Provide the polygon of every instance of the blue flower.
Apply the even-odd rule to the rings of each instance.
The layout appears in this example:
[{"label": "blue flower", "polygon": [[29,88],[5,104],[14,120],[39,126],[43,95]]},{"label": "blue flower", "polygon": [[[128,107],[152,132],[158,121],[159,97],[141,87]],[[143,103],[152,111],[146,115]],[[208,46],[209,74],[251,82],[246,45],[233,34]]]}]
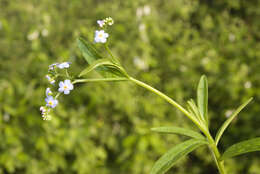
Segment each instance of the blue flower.
[{"label": "blue flower", "polygon": [[49,70],[54,70],[54,67],[58,65],[58,63],[54,63],[50,65],[49,66]]},{"label": "blue flower", "polygon": [[52,93],[52,92],[49,87],[48,89],[47,87],[46,92],[46,96],[50,96]]},{"label": "blue flower", "polygon": [[50,83],[50,84],[54,84],[55,82],[55,80],[48,75],[44,76],[47,78]]},{"label": "blue flower", "polygon": [[53,99],[53,96],[47,96],[46,100],[45,98],[46,104],[46,106],[53,108],[55,108],[58,103],[58,99],[57,101],[54,97]]},{"label": "blue flower", "polygon": [[97,20],[98,25],[102,28],[105,24],[105,21],[103,20]]},{"label": "blue flower", "polygon": [[98,42],[102,43],[105,43],[107,40],[108,35],[109,37],[108,33],[105,33],[104,30],[96,30],[95,34],[95,38],[94,39],[96,43],[100,43]]},{"label": "blue flower", "polygon": [[64,92],[65,95],[66,93],[66,95],[70,93],[70,90],[73,90],[74,86],[73,88],[73,85],[70,80],[66,80],[63,82],[62,80],[59,84],[59,88],[58,91],[60,92]]},{"label": "blue flower", "polygon": [[69,62],[64,62],[57,65],[57,67],[61,69],[68,68],[69,68],[69,67],[71,63]]}]

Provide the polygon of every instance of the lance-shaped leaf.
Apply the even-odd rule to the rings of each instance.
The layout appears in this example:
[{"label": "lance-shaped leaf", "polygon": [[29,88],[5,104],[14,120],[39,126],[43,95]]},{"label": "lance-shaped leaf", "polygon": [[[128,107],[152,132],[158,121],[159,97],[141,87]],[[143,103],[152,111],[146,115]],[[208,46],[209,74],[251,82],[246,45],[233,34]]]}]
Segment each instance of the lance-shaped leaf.
[{"label": "lance-shaped leaf", "polygon": [[170,134],[178,134],[187,136],[197,139],[205,139],[203,135],[199,133],[189,129],[177,127],[155,127],[157,128],[152,128],[151,130],[156,132]]},{"label": "lance-shaped leaf", "polygon": [[204,122],[205,124],[205,121],[203,117],[201,115],[198,108],[195,103],[193,99],[191,99],[187,102],[188,104],[188,109],[190,112],[191,113],[197,117],[195,118],[201,122]]},{"label": "lance-shaped leaf", "polygon": [[257,138],[256,138],[240,142],[229,147],[223,154],[221,158],[221,160],[222,160],[239,155],[244,154],[249,152],[260,151],[260,137],[259,137]]},{"label": "lance-shaped leaf", "polygon": [[208,84],[207,79],[205,75],[203,75],[200,79],[197,89],[197,103],[200,114],[203,118],[203,121],[204,119],[206,124],[208,127]]},{"label": "lance-shaped leaf", "polygon": [[216,135],[215,139],[216,145],[217,145],[226,128],[227,128],[232,121],[239,113],[253,98],[251,98],[237,108],[233,113],[222,125],[219,129]]},{"label": "lance-shaped leaf", "polygon": [[81,51],[83,55],[83,56],[90,66],[81,72],[79,76],[85,75],[86,74],[94,69],[98,72],[103,76],[108,78],[119,77],[128,77],[127,73],[125,71],[122,67],[118,62],[113,61],[113,59],[103,59],[101,55],[98,53],[93,44],[90,43],[82,38],[79,38],[78,41],[78,46]]},{"label": "lance-shaped leaf", "polygon": [[97,60],[102,58],[102,57],[97,51],[93,45],[93,44],[90,43],[84,39],[80,37],[79,39],[78,37],[77,43],[79,48],[83,55],[83,56],[88,63],[89,64],[93,64],[91,63]]},{"label": "lance-shaped leaf", "polygon": [[171,167],[175,165],[177,161],[200,146],[207,143],[206,141],[195,139],[191,139],[177,145],[172,148],[167,152],[156,162],[151,171],[150,174],[163,174],[168,171]]},{"label": "lance-shaped leaf", "polygon": [[124,77],[128,77],[127,73],[125,71],[120,65],[113,63],[112,63],[110,59],[99,59],[95,61],[94,61],[91,65],[84,69],[79,75],[79,77],[83,76],[97,68],[101,67],[103,68],[102,71],[107,72],[113,74],[117,76]]}]

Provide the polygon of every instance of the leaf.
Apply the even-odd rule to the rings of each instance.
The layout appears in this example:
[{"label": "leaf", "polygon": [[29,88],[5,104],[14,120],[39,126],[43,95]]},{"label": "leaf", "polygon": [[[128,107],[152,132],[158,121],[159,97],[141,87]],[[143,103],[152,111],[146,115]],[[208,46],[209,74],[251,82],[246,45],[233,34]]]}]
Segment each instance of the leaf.
[{"label": "leaf", "polygon": [[90,64],[90,66],[89,66],[82,71],[79,75],[79,77],[85,75],[98,67],[102,66],[103,65],[109,65],[113,64],[108,60],[110,59],[101,59],[97,60]]},{"label": "leaf", "polygon": [[246,101],[246,102],[239,106],[227,120],[223,123],[221,127],[218,131],[215,138],[216,145],[217,145],[226,128],[227,128],[232,121],[245,106],[253,99],[251,96],[251,98]]},{"label": "leaf", "polygon": [[172,148],[167,152],[156,162],[151,171],[150,174],[163,174],[169,170],[172,166],[174,166],[177,161],[200,146],[207,143],[206,141],[195,139],[191,139],[177,145]]},{"label": "leaf", "polygon": [[79,76],[82,76],[86,74],[94,69],[96,69],[102,76],[111,78],[112,77],[128,77],[128,75],[126,72],[119,63],[116,62],[111,59],[103,59],[101,55],[100,55],[92,44],[82,38],[78,38],[77,43],[78,41],[78,46],[81,51],[83,55],[83,56],[90,66],[81,72]]},{"label": "leaf", "polygon": [[191,113],[196,116],[197,120],[199,120],[201,122],[205,122],[204,118],[202,117],[197,106],[196,105],[193,99],[191,99],[187,102],[189,107],[188,108]]},{"label": "leaf", "polygon": [[199,133],[192,130],[178,127],[155,127],[157,128],[153,128],[150,130],[161,133],[174,134],[178,134],[187,136],[197,139],[205,139],[203,135]]},{"label": "leaf", "polygon": [[97,78],[83,79],[78,79],[74,80],[72,84],[80,83],[91,82],[108,82],[123,81],[127,81],[128,79],[129,78],[124,78],[120,77],[122,78]]},{"label": "leaf", "polygon": [[88,63],[88,64],[92,64],[95,61],[102,58],[102,57],[97,51],[93,45],[94,44],[92,44],[80,37],[79,39],[78,37],[77,43],[79,48],[83,55],[83,56]]},{"label": "leaf", "polygon": [[98,70],[101,71],[109,73],[116,75],[116,77],[120,76],[121,77],[128,77],[128,75],[125,71],[120,65],[113,63],[112,63],[110,59],[99,59],[95,61],[91,64],[91,65],[84,69],[79,75],[79,77],[85,75],[95,69],[102,67],[103,68]]},{"label": "leaf", "polygon": [[221,158],[221,160],[222,160],[239,155],[244,154],[249,152],[260,151],[260,137],[259,137],[257,138],[256,138],[240,142],[229,147],[224,153]]},{"label": "leaf", "polygon": [[205,75],[203,75],[200,79],[197,89],[197,103],[200,114],[204,119],[202,120],[205,120],[206,125],[208,126],[208,84],[207,79]]}]

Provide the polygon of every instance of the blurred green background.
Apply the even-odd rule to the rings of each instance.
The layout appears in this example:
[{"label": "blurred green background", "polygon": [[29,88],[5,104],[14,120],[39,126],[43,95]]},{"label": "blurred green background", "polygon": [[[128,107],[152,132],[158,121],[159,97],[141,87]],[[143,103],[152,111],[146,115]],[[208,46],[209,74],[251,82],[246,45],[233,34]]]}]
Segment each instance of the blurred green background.
[{"label": "blurred green background", "polygon": [[[237,106],[253,95],[254,100],[238,117],[227,130],[220,143],[220,151],[239,141],[260,136],[260,7],[259,0],[149,0],[6,0],[0,0],[0,174],[89,174],[141,174],[148,173],[156,160],[171,147],[185,139],[175,135],[160,135],[149,130],[153,127],[173,125],[187,127],[192,125],[183,115],[164,101],[153,94],[128,82],[106,83],[92,83],[76,86],[74,91],[68,96],[59,98],[59,103],[52,121],[43,121],[38,108],[44,104],[45,90],[49,83],[45,78],[49,64],[68,60],[72,62],[71,70],[75,75],[87,65],[77,47],[76,40],[80,35],[92,41],[97,27],[96,20],[110,16],[116,21],[109,31],[109,43],[113,52],[131,75],[159,89],[183,105],[191,97],[195,97],[197,83],[202,74],[207,74],[209,83],[209,111],[213,136],[222,123]],[[167,173],[171,174],[218,174],[215,165],[207,148],[199,148],[181,161]],[[260,174],[260,153],[256,152],[225,161],[228,174]]]}]

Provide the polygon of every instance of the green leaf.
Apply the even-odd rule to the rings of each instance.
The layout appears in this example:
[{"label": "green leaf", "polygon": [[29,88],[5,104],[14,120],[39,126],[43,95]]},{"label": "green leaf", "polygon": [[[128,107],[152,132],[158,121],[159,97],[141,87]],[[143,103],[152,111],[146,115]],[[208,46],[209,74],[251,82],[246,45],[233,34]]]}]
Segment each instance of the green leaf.
[{"label": "green leaf", "polygon": [[256,138],[240,142],[229,147],[223,154],[221,158],[221,160],[222,160],[239,155],[244,154],[249,152],[260,151],[260,137],[259,137],[257,138]]},{"label": "green leaf", "polygon": [[98,60],[97,60],[90,64],[90,66],[89,66],[82,71],[79,75],[79,77],[85,75],[98,67],[102,66],[103,65],[111,65],[112,67],[112,63],[108,60],[110,59],[100,59]]},{"label": "green leaf", "polygon": [[197,139],[205,139],[203,135],[199,133],[192,130],[178,127],[155,127],[157,128],[152,128],[151,130],[156,132],[170,134],[178,134],[187,136]]},{"label": "green leaf", "polygon": [[197,120],[199,120],[201,122],[205,122],[204,118],[202,117],[197,106],[196,105],[193,99],[191,99],[187,102],[188,104],[188,108],[191,113],[196,116]]},{"label": "green leaf", "polygon": [[103,68],[98,70],[104,72],[113,74],[117,77],[128,77],[128,75],[125,71],[120,65],[113,63],[112,63],[110,59],[99,59],[95,61],[94,61],[91,65],[84,69],[79,75],[79,77],[85,75],[95,69],[102,67]]},{"label": "green leaf", "polygon": [[83,56],[90,66],[81,72],[79,76],[82,76],[86,74],[94,69],[96,69],[102,76],[110,78],[115,77],[128,77],[128,75],[126,72],[119,63],[116,62],[111,59],[103,59],[101,55],[98,53],[93,44],[90,43],[82,38],[78,38],[77,43],[78,41],[78,46],[81,51],[83,55]]},{"label": "green leaf", "polygon": [[218,131],[215,138],[216,145],[217,145],[226,128],[227,128],[232,121],[245,106],[254,98],[251,98],[249,99],[244,103],[237,108],[233,113],[222,125]]},{"label": "green leaf", "polygon": [[206,141],[195,139],[191,139],[177,145],[172,148],[167,152],[156,162],[151,171],[150,174],[163,174],[168,171],[171,167],[175,165],[177,161],[200,146],[207,143]]},{"label": "green leaf", "polygon": [[102,57],[97,51],[93,45],[94,44],[92,44],[80,37],[79,39],[78,37],[77,43],[79,48],[83,55],[83,56],[88,63],[88,64],[92,64],[95,61],[102,58]]},{"label": "green leaf", "polygon": [[205,75],[203,75],[200,79],[197,89],[197,103],[200,114],[204,119],[202,120],[205,120],[206,125],[208,126],[208,84],[207,79]]},{"label": "green leaf", "polygon": [[82,79],[77,79],[72,82],[74,84],[78,83],[93,82],[109,82],[122,81],[126,81],[130,79],[127,78],[117,77],[115,78],[98,78]]}]

